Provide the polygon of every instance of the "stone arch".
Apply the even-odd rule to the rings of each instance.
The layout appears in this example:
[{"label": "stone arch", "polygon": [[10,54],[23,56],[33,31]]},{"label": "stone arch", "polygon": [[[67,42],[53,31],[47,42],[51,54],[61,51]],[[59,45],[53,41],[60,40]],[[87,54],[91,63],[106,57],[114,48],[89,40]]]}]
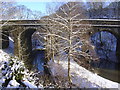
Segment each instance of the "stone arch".
[{"label": "stone arch", "polygon": [[102,28],[93,28],[93,30],[88,31],[88,35],[91,37],[93,35],[98,32],[105,31],[111,33],[113,35],[118,39],[120,38],[119,36],[120,36],[114,29]]},{"label": "stone arch", "polygon": [[112,34],[116,39],[117,40],[116,45],[116,54],[118,61],[116,62],[120,62],[120,36],[118,32],[117,32],[113,29],[114,30],[110,29],[97,29],[99,30],[94,30],[91,34],[90,32],[90,37],[95,34],[99,32],[107,32]]},{"label": "stone arch", "polygon": [[[28,28],[24,30],[19,34],[18,39],[18,45],[19,51],[18,49],[19,53],[18,54],[20,59],[25,61],[25,63],[30,64],[31,59],[30,61],[31,57],[32,47],[32,43],[31,38],[32,34],[37,30],[34,28]],[[29,60],[29,61],[28,62],[28,60]]]}]

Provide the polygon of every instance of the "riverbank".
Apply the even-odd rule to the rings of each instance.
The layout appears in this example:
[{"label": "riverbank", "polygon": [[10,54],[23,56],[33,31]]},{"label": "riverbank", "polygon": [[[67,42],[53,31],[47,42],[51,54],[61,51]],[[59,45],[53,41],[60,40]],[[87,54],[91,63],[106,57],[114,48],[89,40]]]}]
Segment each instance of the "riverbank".
[{"label": "riverbank", "polygon": [[[75,87],[84,88],[119,88],[120,86],[120,84],[117,83],[104,78],[96,74],[95,74],[80,66],[74,61],[73,60],[69,63],[71,63],[71,71],[70,69],[71,75],[71,79],[74,86],[75,84]],[[56,82],[58,82],[58,81],[62,84],[60,85],[65,85],[67,87],[68,84],[67,79],[67,61],[65,60],[61,60],[59,64],[58,64],[56,60],[54,62],[52,61],[49,62],[49,66],[51,70],[51,72]]]},{"label": "riverbank", "polygon": [[[10,79],[7,85],[5,86],[8,88],[18,88],[22,87],[27,88],[45,88],[42,83],[43,83],[42,78],[40,82],[40,78],[36,77],[40,73],[33,71],[31,72],[26,69],[23,62],[18,60],[17,58],[13,58],[12,61],[14,62],[12,66],[9,65],[10,63],[11,58],[10,58],[12,55],[12,53],[8,53],[10,49],[11,48],[4,50],[4,51],[0,49],[0,55],[1,53],[0,60],[0,87],[3,87],[3,83],[5,83],[6,79]],[[71,76],[72,82],[74,86],[72,87],[87,88],[118,88],[120,85],[118,83],[114,82],[111,81],[101,77],[96,74],[93,73],[78,65],[76,62],[72,61],[71,62]],[[67,61],[65,60],[60,60],[60,62],[58,65],[56,59],[55,62],[49,61],[51,62],[48,62],[50,70],[51,70],[52,77],[53,77],[56,83],[58,83],[60,88],[63,86],[67,88],[68,87],[67,76]],[[12,78],[7,75],[11,75],[11,73],[16,73],[15,72],[15,70],[18,70],[19,72],[20,67],[24,68],[24,72],[21,73],[25,75],[24,76],[20,81],[22,82],[20,83],[14,78],[17,76],[12,76]],[[50,88],[49,86],[46,87]],[[52,88],[54,88],[53,85]],[[11,71],[12,69],[12,72]],[[18,76],[18,73],[17,74]],[[47,81],[47,78],[46,79]]]},{"label": "riverbank", "polygon": [[10,50],[11,50],[10,46],[8,49],[2,50],[0,48],[0,88],[43,88],[43,85],[39,83],[37,86],[36,81],[37,83],[39,78],[35,76],[39,73],[35,71],[30,71],[27,69],[25,67],[24,63],[16,58],[17,57],[14,57]]}]

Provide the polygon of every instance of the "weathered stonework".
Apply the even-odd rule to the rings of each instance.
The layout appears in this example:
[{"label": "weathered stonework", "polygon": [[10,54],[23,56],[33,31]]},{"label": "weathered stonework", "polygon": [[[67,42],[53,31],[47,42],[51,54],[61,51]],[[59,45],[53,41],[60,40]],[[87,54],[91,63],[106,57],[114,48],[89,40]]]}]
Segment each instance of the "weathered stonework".
[{"label": "weathered stonework", "polygon": [[[7,22],[8,23],[4,25],[2,29],[2,34],[3,32],[2,39],[5,39],[2,42],[2,48],[7,48],[9,44],[8,40],[9,33],[13,33],[12,34],[14,38],[14,54],[20,58],[21,59],[26,61],[26,62],[30,61],[31,56],[32,46],[31,37],[33,33],[37,30],[40,30],[38,31],[42,32],[44,31],[42,30],[47,28],[47,22],[48,20],[43,19],[41,20],[11,20]],[[113,34],[117,39],[117,47],[116,51],[118,56],[120,56],[120,30],[119,32],[120,26],[120,20],[108,20],[100,19],[102,20],[94,19],[85,19],[81,20],[77,20],[80,22],[76,23],[79,25],[80,24],[83,26],[89,26],[93,27],[86,33],[88,33],[87,38],[88,36],[88,40],[91,36],[92,35],[96,33],[96,32],[103,31],[107,31]],[[7,21],[3,21],[1,22],[0,23],[1,24],[2,24]]]}]

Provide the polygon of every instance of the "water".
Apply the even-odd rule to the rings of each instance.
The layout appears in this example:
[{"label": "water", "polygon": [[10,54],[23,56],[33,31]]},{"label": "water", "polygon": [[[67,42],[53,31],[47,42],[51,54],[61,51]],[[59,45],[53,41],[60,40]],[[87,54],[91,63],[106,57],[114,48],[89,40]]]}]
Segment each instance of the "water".
[{"label": "water", "polygon": [[92,67],[104,69],[112,70],[116,70],[120,71],[120,67],[119,66],[120,64],[115,62],[113,62],[109,60],[103,59],[98,60],[100,61],[92,61],[91,64]]},{"label": "water", "polygon": [[34,59],[33,64],[35,67],[36,68],[41,72],[44,72],[44,58],[45,60],[44,50],[36,50],[34,54]]},{"label": "water", "polygon": [[[103,77],[110,80],[120,83],[120,77],[119,79],[120,75],[120,68],[118,63],[113,62],[105,60],[101,60],[98,62],[92,62],[91,64],[93,68],[94,66],[94,71],[92,71]],[[33,64],[40,72],[44,72],[44,66],[43,68],[44,62],[44,51],[35,51],[34,55],[35,53],[35,55],[34,59]]]},{"label": "water", "polygon": [[[53,85],[55,84],[53,78],[52,79],[51,75],[49,71],[49,68],[48,67],[44,67],[45,63],[46,65],[45,60],[45,50],[41,50],[39,49],[34,51],[34,56],[33,54],[34,58],[33,64],[35,67],[36,68],[37,68],[39,72],[39,76],[38,74],[39,77],[37,77],[41,80],[39,81],[43,81],[42,82],[45,86],[50,84]],[[38,83],[39,83],[39,82],[38,81]]]},{"label": "water", "polygon": [[91,64],[91,66],[95,69],[92,71],[103,77],[112,81],[120,83],[120,66],[119,68],[120,63],[116,63],[109,60],[102,59],[99,61],[93,61]]},{"label": "water", "polygon": [[[103,77],[110,80],[120,83],[120,77],[119,79],[120,75],[120,68],[118,63],[113,62],[103,59],[101,59],[101,60],[97,62],[96,60],[96,62],[92,62],[91,65],[94,69],[94,71],[92,71]],[[44,62],[44,57],[45,59],[44,52],[45,51],[35,51],[34,55],[34,59],[33,64],[35,67],[36,68],[41,72],[44,72],[44,66],[43,68]]]},{"label": "water", "polygon": [[119,80],[120,74],[120,66],[119,68],[120,63],[117,62],[119,61],[116,55],[116,46],[117,38],[116,40],[115,36],[108,32],[99,32],[97,33],[91,37],[91,41],[95,47],[95,50],[97,54],[100,59],[99,61],[95,61],[91,62],[91,65],[94,69],[94,71],[92,71],[103,77],[110,80],[120,83],[120,78]]},{"label": "water", "polygon": [[112,81],[120,83],[120,71],[118,70],[114,70],[106,69],[98,68],[94,68],[94,71],[92,71],[103,77]]}]

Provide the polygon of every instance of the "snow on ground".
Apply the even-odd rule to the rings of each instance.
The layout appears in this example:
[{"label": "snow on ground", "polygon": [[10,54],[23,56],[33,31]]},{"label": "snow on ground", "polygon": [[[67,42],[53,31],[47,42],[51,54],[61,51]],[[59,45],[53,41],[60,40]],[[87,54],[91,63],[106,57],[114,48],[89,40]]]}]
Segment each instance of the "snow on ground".
[{"label": "snow on ground", "polygon": [[[78,65],[76,62],[72,61],[71,62],[71,75],[72,83],[81,88],[110,88],[118,88],[119,84],[115,82],[113,82],[104,78],[101,77],[96,74],[93,73]],[[13,71],[12,72],[17,69],[22,65],[23,65],[22,61],[21,60],[20,64],[16,65],[17,61],[18,60],[14,59],[14,67],[9,67],[8,65],[10,58],[11,54],[12,56],[12,51],[10,50],[13,50],[12,47],[7,48],[9,49],[3,50],[0,49],[0,69],[4,68],[3,69],[5,70],[0,70],[0,89],[5,81],[7,77],[8,79],[7,75],[8,76],[12,75],[8,72],[9,69]],[[63,60],[60,61],[60,65],[59,63],[58,65],[56,59],[55,62],[50,61],[49,64],[51,71],[53,76],[63,76],[67,78],[67,61]],[[23,83],[29,88],[37,88],[37,87],[41,88],[43,87],[42,85],[36,86],[35,83],[35,79],[29,76],[34,74],[34,72],[31,72],[31,73],[27,70],[25,70],[24,74],[25,74],[24,78],[20,81]],[[15,77],[13,77],[8,84],[7,87],[11,88],[15,88],[20,86],[20,82],[19,84],[15,79]],[[8,69],[5,68],[7,67]],[[37,79],[39,79],[38,77]],[[10,45],[11,47],[11,44]]]},{"label": "snow on ground", "polygon": [[[8,49],[2,50],[0,48],[0,88],[4,87],[2,86],[5,82],[7,79],[11,79],[6,87],[9,88],[13,88],[24,87],[20,85],[15,78],[19,78],[18,77],[17,75],[22,74],[20,75],[24,74],[23,79],[22,77],[21,81],[26,87],[27,88],[35,88],[40,87],[38,88],[43,88],[43,85],[39,84],[39,86],[37,86],[35,85],[36,77],[33,78],[32,76],[34,76],[34,72],[27,71],[29,70],[27,69],[26,69],[23,62],[18,60],[17,58],[13,58],[12,54],[13,55],[11,51],[12,49],[9,47]],[[20,71],[23,69],[24,69],[24,71]]]},{"label": "snow on ground", "polygon": [[[71,75],[72,83],[76,85],[77,87],[84,88],[118,88],[120,85],[120,84],[117,83],[104,78],[99,76],[99,75],[93,73],[82,67],[75,62],[76,61],[71,60]],[[51,71],[54,77],[55,76],[63,76],[67,78],[67,65],[68,67],[67,63],[68,65],[67,61],[63,60],[65,61],[61,60],[59,64],[58,64],[56,60],[54,62],[50,61],[49,64]]]},{"label": "snow on ground", "polygon": [[[23,61],[17,59],[19,58],[15,57],[14,57],[13,53],[14,49],[14,40],[13,42],[12,38],[9,37],[9,46],[8,48],[3,50],[1,48],[0,51],[0,89],[4,87],[11,88],[22,88],[20,87],[25,88],[46,88],[44,87],[43,87],[43,83],[44,83],[43,79],[40,78],[42,77],[38,77],[41,75],[39,71],[35,70],[31,71],[30,72],[27,68],[26,69],[24,64]],[[10,79],[8,83],[6,84],[8,85],[4,85],[6,80],[9,79]],[[20,81],[19,83],[17,79],[18,79],[18,77]],[[20,75],[24,75],[22,77],[22,79]],[[48,87],[50,87],[49,84]]]},{"label": "snow on ground", "polygon": [[8,83],[7,88],[19,88],[19,84],[20,85],[16,80],[12,80]]}]

